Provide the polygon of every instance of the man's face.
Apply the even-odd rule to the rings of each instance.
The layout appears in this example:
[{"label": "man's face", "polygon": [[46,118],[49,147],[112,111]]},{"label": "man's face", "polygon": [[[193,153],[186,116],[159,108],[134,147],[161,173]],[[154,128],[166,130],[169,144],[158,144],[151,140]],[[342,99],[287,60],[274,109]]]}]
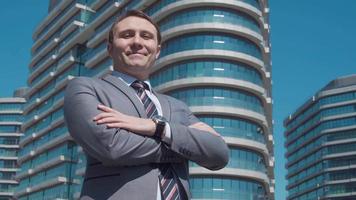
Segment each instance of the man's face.
[{"label": "man's face", "polygon": [[157,32],[153,24],[143,18],[131,16],[124,19],[117,24],[116,25],[113,30],[113,43],[108,45],[108,51],[110,56],[112,57],[115,70],[117,70],[128,74],[140,79],[147,79],[149,74],[149,68],[153,65],[155,61],[158,57],[160,52],[160,46],[157,39]]}]

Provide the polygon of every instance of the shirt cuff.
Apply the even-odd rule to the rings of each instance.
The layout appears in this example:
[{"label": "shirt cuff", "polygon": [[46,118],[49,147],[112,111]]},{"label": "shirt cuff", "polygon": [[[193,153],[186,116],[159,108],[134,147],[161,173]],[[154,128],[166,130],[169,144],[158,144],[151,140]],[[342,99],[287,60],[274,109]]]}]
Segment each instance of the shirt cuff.
[{"label": "shirt cuff", "polygon": [[171,142],[171,129],[169,123],[165,122],[166,123],[165,126],[164,132],[163,134],[162,141],[168,144],[171,144],[172,140]]}]

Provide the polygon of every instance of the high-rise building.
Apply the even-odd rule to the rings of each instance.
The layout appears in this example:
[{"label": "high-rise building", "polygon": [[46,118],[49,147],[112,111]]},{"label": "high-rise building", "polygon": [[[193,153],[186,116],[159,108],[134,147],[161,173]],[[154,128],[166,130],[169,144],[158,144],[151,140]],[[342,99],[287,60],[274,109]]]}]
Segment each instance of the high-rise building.
[{"label": "high-rise building", "polygon": [[17,164],[19,145],[19,138],[23,135],[21,131],[22,119],[22,110],[25,100],[22,96],[25,90],[26,89],[19,89],[14,92],[13,97],[5,98],[0,98],[0,200],[6,200],[12,198],[16,187],[18,183],[15,179],[15,175],[19,168]]},{"label": "high-rise building", "polygon": [[285,144],[287,151],[286,155],[287,161],[286,167],[288,171],[287,175],[288,183],[287,187],[288,193],[288,200],[313,200],[317,199],[338,200],[347,200],[356,199],[356,92],[356,75],[338,78],[332,81],[319,91],[285,120],[284,124],[286,129],[285,134],[286,139]]},{"label": "high-rise building", "polygon": [[106,51],[106,36],[113,21],[126,10],[139,9],[150,15],[160,26],[163,38],[161,55],[152,71],[151,84],[159,91],[173,96],[186,102],[194,113],[203,121],[209,124],[222,134],[230,148],[230,161],[226,168],[218,171],[210,171],[191,163],[190,167],[192,195],[194,199],[274,199],[274,192],[272,118],[271,77],[268,0],[203,0],[76,0],[51,0],[48,14],[38,26],[33,35],[32,59],[30,63],[29,90],[26,95],[28,102],[25,107],[25,119],[23,127],[26,135],[19,141],[22,148],[19,159],[21,171],[17,176],[21,183],[15,194],[21,200],[29,199],[54,198],[69,199],[78,197],[85,168],[85,157],[81,148],[77,147],[70,137],[63,121],[63,90],[69,79],[75,76],[92,76],[99,77],[112,71],[112,62]]}]

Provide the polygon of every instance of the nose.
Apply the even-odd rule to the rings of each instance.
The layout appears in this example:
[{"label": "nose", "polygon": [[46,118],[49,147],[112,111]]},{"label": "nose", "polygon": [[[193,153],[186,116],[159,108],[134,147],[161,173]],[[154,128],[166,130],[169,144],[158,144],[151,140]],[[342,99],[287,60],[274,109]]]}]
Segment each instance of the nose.
[{"label": "nose", "polygon": [[139,37],[141,36],[137,34],[131,39],[133,39],[132,42],[132,47],[136,49],[139,49],[143,47],[143,43],[141,42],[143,42],[141,37]]}]

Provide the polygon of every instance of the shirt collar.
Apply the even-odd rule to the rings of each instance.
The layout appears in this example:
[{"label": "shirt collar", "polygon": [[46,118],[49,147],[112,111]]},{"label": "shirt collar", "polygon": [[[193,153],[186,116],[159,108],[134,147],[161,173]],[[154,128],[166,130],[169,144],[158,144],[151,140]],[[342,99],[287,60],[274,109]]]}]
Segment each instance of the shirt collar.
[{"label": "shirt collar", "polygon": [[[113,71],[112,74],[112,75],[121,80],[128,86],[130,87],[133,82],[137,80],[136,78],[130,75],[117,71]],[[144,80],[144,81],[149,87],[150,92],[152,92],[151,86],[149,80]]]}]

